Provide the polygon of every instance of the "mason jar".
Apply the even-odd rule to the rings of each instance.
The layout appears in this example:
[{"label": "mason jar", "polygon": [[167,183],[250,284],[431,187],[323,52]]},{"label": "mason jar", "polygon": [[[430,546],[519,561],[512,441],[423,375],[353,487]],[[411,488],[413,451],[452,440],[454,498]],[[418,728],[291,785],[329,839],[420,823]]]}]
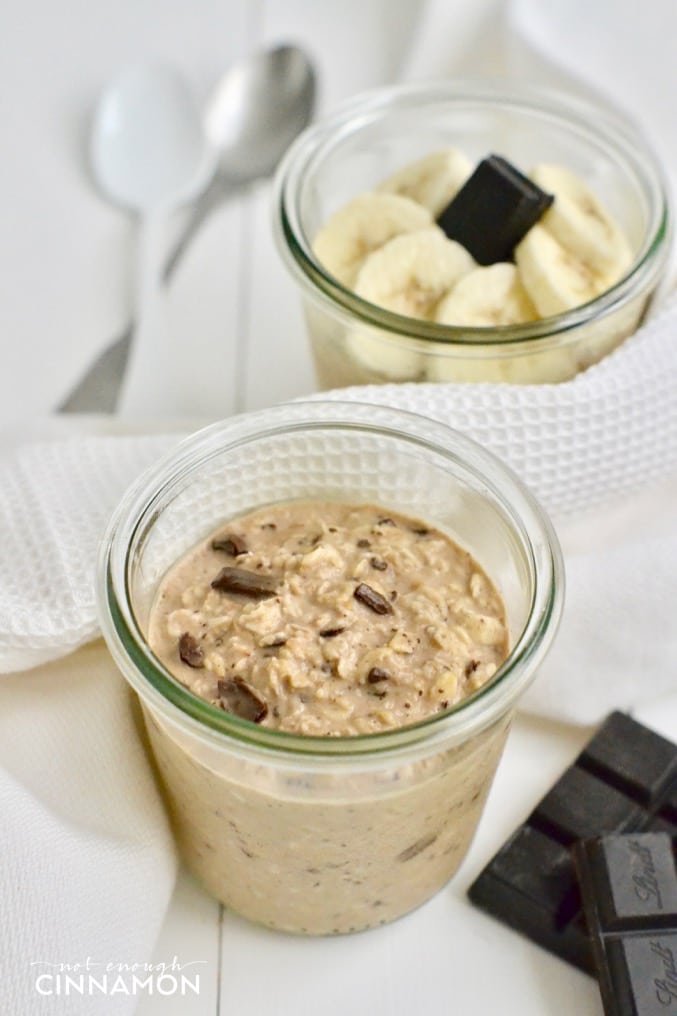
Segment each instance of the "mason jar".
[{"label": "mason jar", "polygon": [[[663,275],[670,247],[671,217],[661,170],[641,134],[609,113],[574,97],[524,84],[472,79],[389,87],[360,95],[339,108],[333,115],[303,132],[291,147],[278,170],[273,202],[273,225],[277,246],[301,298],[318,384],[323,389],[396,381],[545,383],[565,381],[608,354],[636,330]],[[635,257],[621,278],[601,295],[564,313],[526,323],[477,327],[444,325],[397,314],[362,299],[329,273],[313,252],[313,239],[330,215],[359,193],[375,189],[385,177],[427,154],[451,146],[461,149],[474,164],[496,152],[525,172],[536,163],[557,163],[573,171],[597,194],[627,235]]]},{"label": "mason jar", "polygon": [[[416,907],[447,882],[461,862],[472,840],[519,699],[534,677],[555,635],[563,604],[563,572],[559,545],[547,517],[516,476],[492,455],[460,433],[418,415],[369,405],[318,401],[292,404],[232,418],[195,434],[142,475],[123,498],[103,538],[98,571],[98,610],[104,636],[118,667],[140,700],[150,743],[183,859],[211,893],[228,907],[261,924],[288,931],[311,934],[344,933],[387,922]],[[171,565],[225,521],[265,505],[308,498],[381,505],[433,524],[470,552],[496,586],[505,606],[509,637],[508,657],[488,682],[454,706],[417,723],[377,733],[340,737],[302,735],[258,725],[214,706],[190,692],[153,654],[146,635],[158,586]]]}]

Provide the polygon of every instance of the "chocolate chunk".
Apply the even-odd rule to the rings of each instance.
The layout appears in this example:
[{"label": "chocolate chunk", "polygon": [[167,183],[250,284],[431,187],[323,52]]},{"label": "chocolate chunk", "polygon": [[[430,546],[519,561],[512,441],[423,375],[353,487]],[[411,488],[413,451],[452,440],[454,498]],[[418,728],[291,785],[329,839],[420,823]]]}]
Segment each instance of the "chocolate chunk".
[{"label": "chocolate chunk", "polygon": [[664,833],[634,833],[596,838],[576,843],[573,853],[605,1013],[609,1016],[648,1016],[677,1011],[677,880],[671,838]]},{"label": "chocolate chunk", "polygon": [[257,599],[273,596],[276,592],[276,582],[273,577],[246,570],[233,567],[224,567],[211,583],[211,587],[221,592],[234,593]]},{"label": "chocolate chunk", "polygon": [[593,966],[584,924],[575,921],[579,908],[578,889],[569,851],[561,845],[530,826],[523,826],[517,830],[470,888],[469,895],[472,902],[558,956],[589,972]]},{"label": "chocolate chunk", "polygon": [[377,520],[377,525],[382,525],[395,526],[396,524],[394,520],[390,517],[386,516],[379,516]]},{"label": "chocolate chunk", "polygon": [[342,633],[346,630],[344,625],[340,627],[328,628],[320,631],[319,633],[320,637],[325,638],[332,638]]},{"label": "chocolate chunk", "polygon": [[386,570],[388,566],[385,561],[379,558],[375,557],[370,557],[370,563],[371,567],[378,571],[382,571]]},{"label": "chocolate chunk", "polygon": [[362,549],[368,548],[371,546],[371,542],[367,538],[362,538],[357,541],[356,546]]},{"label": "chocolate chunk", "polygon": [[354,598],[362,603],[377,614],[381,615],[392,614],[393,609],[389,602],[379,593],[366,583],[360,583],[354,591]]},{"label": "chocolate chunk", "polygon": [[413,527],[411,531],[416,535],[425,536],[429,535],[430,531],[427,527]]},{"label": "chocolate chunk", "polygon": [[218,694],[222,707],[227,711],[239,717],[259,724],[268,714],[268,706],[251,687],[248,683],[238,676],[232,679],[218,681]]},{"label": "chocolate chunk", "polygon": [[204,655],[203,650],[196,638],[187,632],[183,632],[178,641],[178,647],[180,659],[190,667],[198,669],[204,667]]},{"label": "chocolate chunk", "polygon": [[391,675],[384,669],[377,667],[372,667],[367,676],[367,683],[374,684],[390,679]]},{"label": "chocolate chunk", "polygon": [[601,829],[620,831],[639,827],[642,819],[641,811],[634,802],[611,786],[576,765],[567,770],[542,800],[529,818],[529,823],[566,846],[577,840],[593,836]]},{"label": "chocolate chunk", "polygon": [[397,856],[397,860],[401,862],[405,862],[417,856],[434,843],[437,839],[437,834],[430,834],[420,839],[404,850]]},{"label": "chocolate chunk", "polygon": [[584,838],[658,830],[677,836],[677,815],[671,809],[677,786],[677,746],[623,713],[613,712],[570,767],[484,869],[468,891],[472,902],[555,954],[589,972],[593,972],[592,952],[585,925],[569,846]]},{"label": "chocolate chunk", "polygon": [[246,553],[248,549],[245,541],[242,537],[235,534],[224,534],[224,535],[214,538],[211,545],[213,550],[222,551],[231,556],[235,557],[240,555]]},{"label": "chocolate chunk", "polygon": [[448,237],[460,243],[481,266],[511,260],[514,248],[552,203],[555,198],[545,192],[502,157],[497,155],[490,155],[480,163],[446,208],[438,216],[437,222]]},{"label": "chocolate chunk", "polygon": [[646,807],[656,797],[662,794],[677,776],[677,762],[675,745],[639,724],[626,714],[614,712],[604,727],[584,750],[578,763]]}]

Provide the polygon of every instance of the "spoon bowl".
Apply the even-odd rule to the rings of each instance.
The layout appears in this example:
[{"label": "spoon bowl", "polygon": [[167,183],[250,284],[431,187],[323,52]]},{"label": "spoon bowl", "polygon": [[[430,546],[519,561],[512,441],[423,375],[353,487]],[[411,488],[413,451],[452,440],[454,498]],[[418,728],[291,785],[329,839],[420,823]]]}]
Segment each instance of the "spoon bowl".
[{"label": "spoon bowl", "polygon": [[306,54],[296,46],[284,45],[270,50],[259,52],[233,66],[221,79],[214,90],[205,115],[205,128],[207,135],[219,158],[219,171],[226,179],[236,182],[247,181],[272,174],[288,145],[309,121],[314,106],[316,86],[314,70]]},{"label": "spoon bowl", "polygon": [[215,153],[206,142],[199,112],[184,79],[172,68],[161,66],[129,67],[105,90],[96,109],[91,138],[90,160],[97,188],[113,202],[141,214],[176,206],[188,201],[207,185],[215,169]]},{"label": "spoon bowl", "polygon": [[234,189],[272,174],[290,144],[310,120],[315,103],[316,78],[313,66],[305,52],[295,46],[284,45],[256,53],[233,65],[217,83],[205,114],[205,131],[218,161],[217,169],[210,186],[203,192],[167,261],[163,277],[165,282],[169,280],[188,245],[212,210],[220,205]]}]

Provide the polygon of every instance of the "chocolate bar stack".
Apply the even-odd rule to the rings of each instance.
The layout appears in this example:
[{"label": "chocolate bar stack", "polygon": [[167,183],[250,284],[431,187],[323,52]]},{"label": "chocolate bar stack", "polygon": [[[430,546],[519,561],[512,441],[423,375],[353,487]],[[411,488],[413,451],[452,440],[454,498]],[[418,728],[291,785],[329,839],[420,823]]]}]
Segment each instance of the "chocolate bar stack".
[{"label": "chocolate bar stack", "polygon": [[607,1016],[650,1016],[654,1013],[677,1015],[677,878],[674,861],[677,832],[677,746],[626,715],[615,711],[525,821],[503,846],[468,890],[471,901],[555,954],[599,978]]}]

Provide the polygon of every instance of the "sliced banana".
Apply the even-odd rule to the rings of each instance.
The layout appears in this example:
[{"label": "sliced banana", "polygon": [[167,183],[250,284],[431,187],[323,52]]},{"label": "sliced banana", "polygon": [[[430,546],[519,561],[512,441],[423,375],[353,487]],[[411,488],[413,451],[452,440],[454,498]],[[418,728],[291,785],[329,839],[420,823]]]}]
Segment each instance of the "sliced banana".
[{"label": "sliced banana", "polygon": [[514,324],[536,320],[538,314],[521,281],[518,270],[513,264],[500,262],[490,266],[476,268],[459,280],[449,294],[440,301],[435,314],[436,321],[443,324],[488,327]]},{"label": "sliced banana", "polygon": [[447,238],[438,227],[423,230],[396,237],[365,259],[355,283],[355,292],[364,299],[381,307],[405,316],[432,320],[438,303],[461,278],[477,266],[475,261],[461,245]]},{"label": "sliced banana", "polygon": [[435,219],[455,196],[472,172],[473,165],[464,153],[457,149],[452,147],[431,153],[393,173],[378,186],[377,191],[403,195],[426,207]]},{"label": "sliced banana", "polygon": [[371,376],[362,379],[361,383],[385,379],[395,381],[411,381],[420,378],[422,367],[422,357],[413,339],[407,339],[375,327],[364,327],[352,330],[346,337],[346,347],[350,357],[368,371]]},{"label": "sliced banana", "polygon": [[[447,239],[439,228],[432,228],[396,237],[369,255],[358,275],[354,291],[363,298],[381,307],[409,317],[431,319],[438,302],[461,277],[475,267],[475,262],[462,246]],[[422,357],[413,340],[373,328],[364,327],[353,331],[347,338],[347,347],[352,357],[376,375],[394,380],[415,380],[422,370]]]},{"label": "sliced banana", "polygon": [[537,353],[520,355],[512,353],[502,357],[487,347],[479,346],[477,357],[453,355],[446,355],[443,349],[428,358],[424,366],[425,379],[435,382],[474,382],[532,384],[562,381],[571,378],[577,371],[573,355],[568,347],[554,348]]},{"label": "sliced banana", "polygon": [[587,302],[608,288],[607,283],[582,260],[570,252],[542,224],[537,224],[528,232],[515,249],[515,257],[523,285],[541,317],[547,317],[564,312]]},{"label": "sliced banana", "polygon": [[629,243],[621,228],[585,183],[575,174],[565,167],[549,164],[539,164],[532,169],[529,175],[539,187],[555,196],[555,200],[539,222],[561,245],[603,279],[607,289],[619,279],[632,262],[633,254]]},{"label": "sliced banana", "polygon": [[367,192],[356,196],[330,216],[315,238],[313,250],[319,262],[345,286],[352,287],[362,265],[370,254],[398,235],[422,230],[432,225],[432,217],[428,210],[409,198],[395,194]]}]

